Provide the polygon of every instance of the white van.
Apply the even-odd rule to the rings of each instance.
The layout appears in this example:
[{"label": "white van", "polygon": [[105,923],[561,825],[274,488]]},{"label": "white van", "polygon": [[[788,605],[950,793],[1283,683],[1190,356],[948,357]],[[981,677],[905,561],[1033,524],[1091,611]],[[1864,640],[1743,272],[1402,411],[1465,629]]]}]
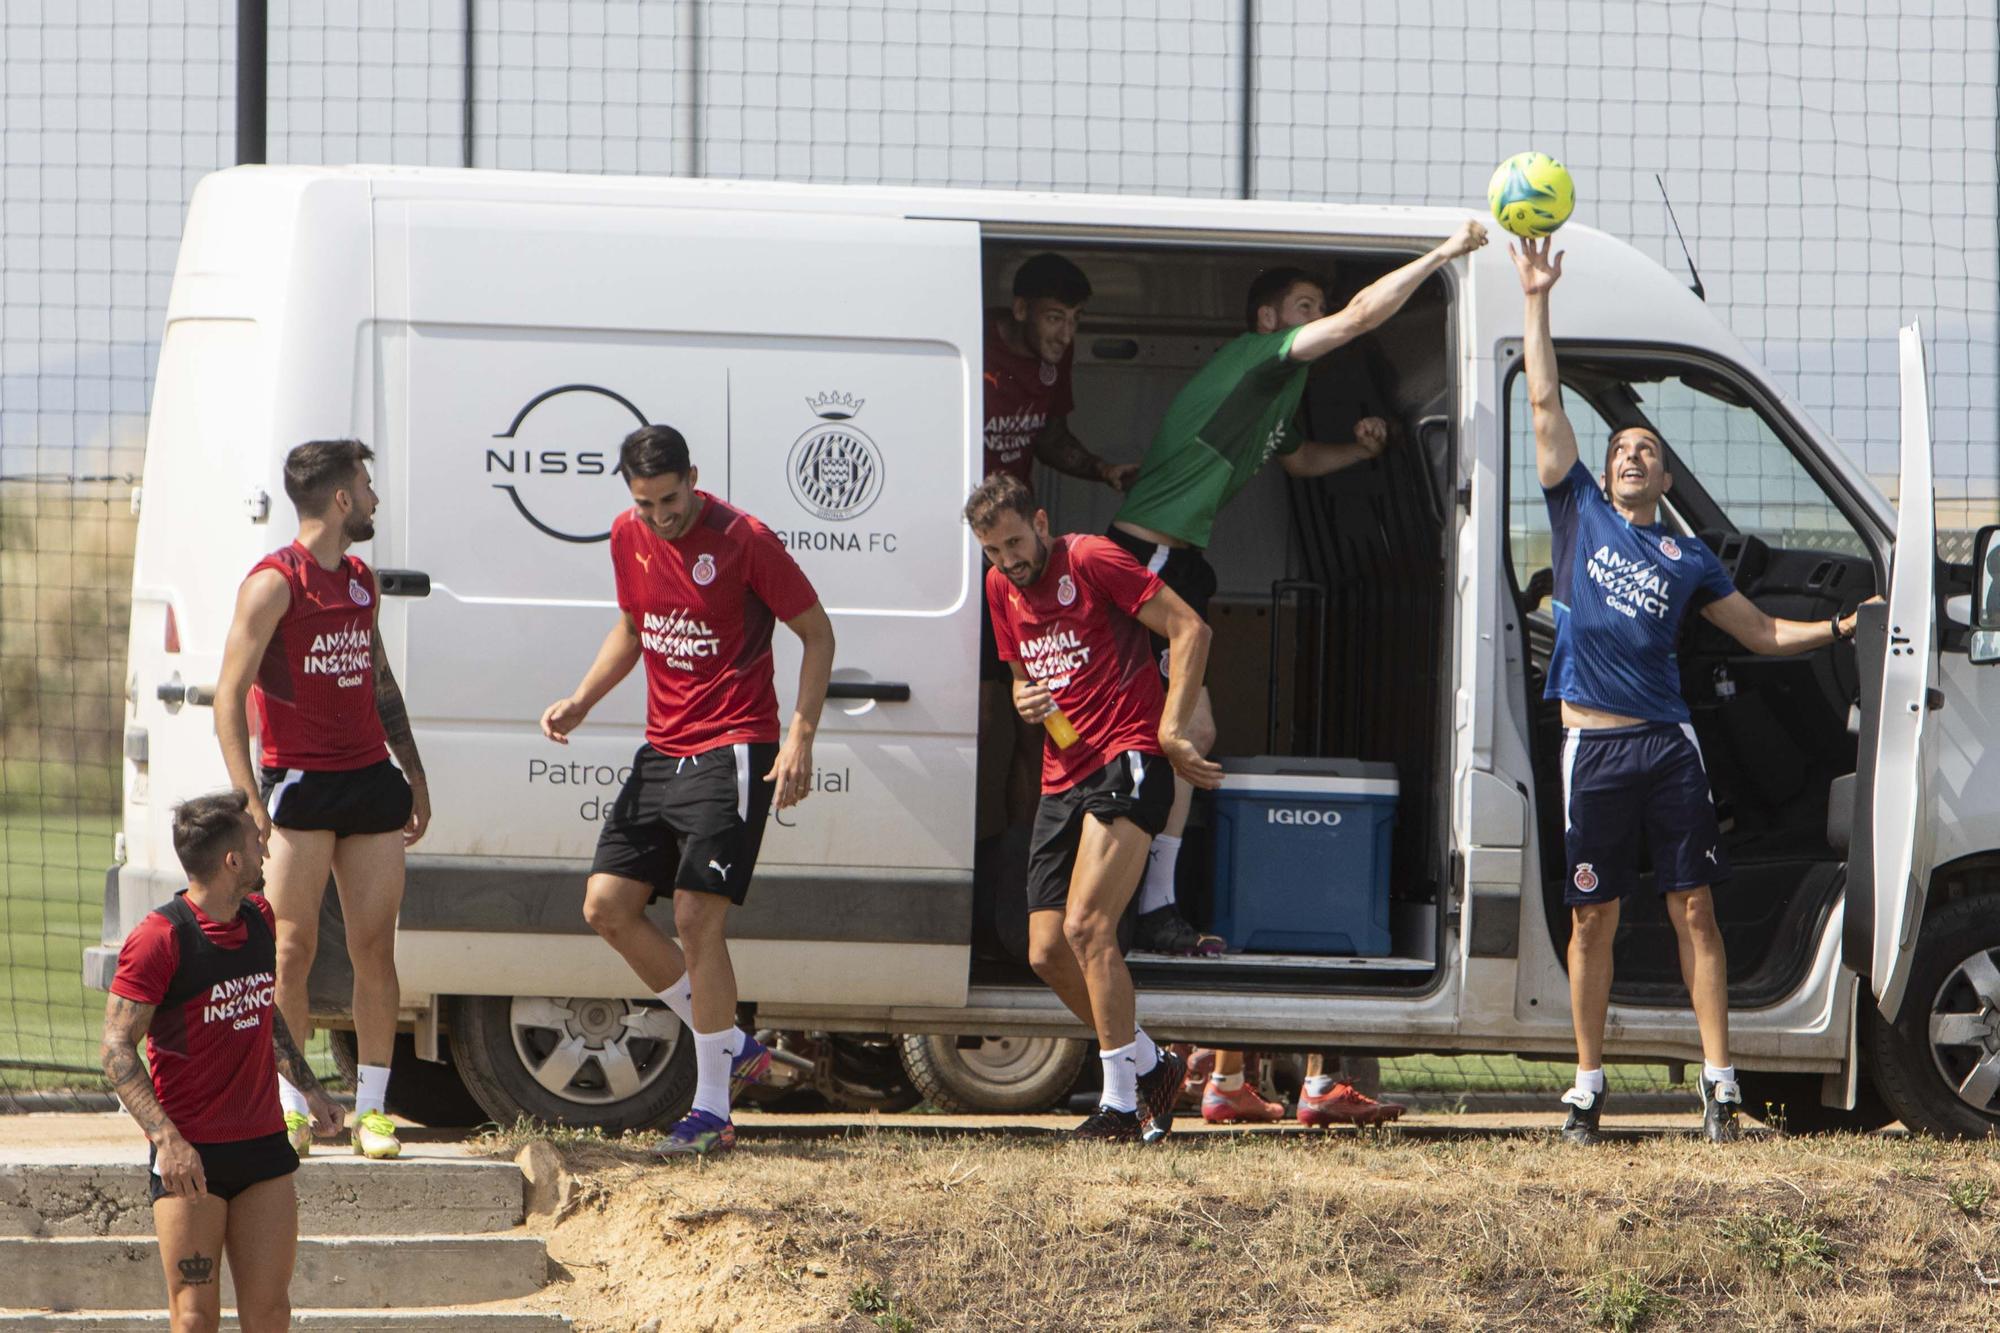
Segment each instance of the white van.
[{"label": "white van", "polygon": [[[1006,856],[974,854],[978,555],[956,511],[980,471],[982,314],[1027,254],[1060,249],[1096,285],[1075,355],[1076,434],[1113,459],[1139,458],[1173,392],[1240,324],[1247,280],[1272,262],[1315,264],[1343,294],[1442,239],[1463,214],[1437,209],[851,188],[430,170],[249,167],[212,175],[196,190],[172,291],[150,429],[134,577],[123,837],[88,975],[104,986],[118,939],[181,882],[166,831],[172,802],[225,783],[209,703],[238,580],[292,531],[280,459],[299,440],[356,435],[372,445],[384,514],[362,555],[384,572],[383,630],[427,760],[436,818],[413,858],[397,953],[416,1046],[449,1057],[486,1112],[630,1125],[679,1113],[692,1062],[673,1022],[581,920],[581,889],[600,820],[642,731],[643,688],[629,680],[562,750],[537,734],[539,711],[573,684],[614,611],[604,536],[627,496],[611,469],[618,439],[640,422],[671,421],[690,439],[704,486],[766,520],[794,550],[836,623],[840,645],[812,800],[773,820],[752,894],[731,925],[741,989],[763,1025],[833,1032],[1075,1038],[1078,1025],[1005,947]],[[1653,421],[1676,453],[1667,521],[1710,540],[1744,590],[1773,614],[1815,620],[1887,590],[1856,645],[1760,660],[1695,619],[1679,658],[1737,873],[1716,900],[1731,954],[1732,1046],[1751,1098],[1787,1101],[1791,1125],[1905,1123],[1940,1132],[1987,1133],[2000,1121],[2000,676],[1973,668],[2000,655],[2000,554],[1986,529],[1974,567],[1936,565],[1930,505],[1889,506],[1676,277],[1612,237],[1572,224],[1555,318],[1574,421]],[[1503,245],[1442,272],[1383,330],[1314,371],[1306,411],[1327,434],[1369,409],[1401,424],[1385,463],[1302,484],[1270,468],[1219,519],[1213,684],[1223,754],[1308,753],[1395,764],[1400,790],[1389,878],[1390,953],[1363,958],[1266,953],[1135,961],[1147,1027],[1164,1038],[1381,1052],[1571,1053],[1554,709],[1540,697],[1552,626],[1535,579],[1548,550],[1518,360],[1523,301]],[[1678,1063],[1701,1058],[1665,916],[1649,894],[1627,906],[1607,1046],[1612,1059]],[[1932,494],[1922,348],[1904,332],[1901,495]],[[1115,497],[1063,481],[1048,496],[1058,529],[1103,530]],[[345,1000],[338,938],[323,945],[314,1005],[334,1017]],[[855,463],[836,484],[795,461],[832,451]],[[1207,908],[1198,852],[1182,893],[1197,922]],[[795,680],[796,643],[778,636],[780,690]]]}]

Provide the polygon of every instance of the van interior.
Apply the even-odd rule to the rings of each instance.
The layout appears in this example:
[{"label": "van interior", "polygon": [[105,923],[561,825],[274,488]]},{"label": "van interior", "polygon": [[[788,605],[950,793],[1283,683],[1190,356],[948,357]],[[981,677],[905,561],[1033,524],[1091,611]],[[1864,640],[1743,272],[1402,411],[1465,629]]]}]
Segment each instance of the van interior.
[{"label": "van interior", "polygon": [[[1218,959],[1131,954],[1135,980],[1156,990],[1226,985],[1233,990],[1395,990],[1427,987],[1435,978],[1446,867],[1448,605],[1452,363],[1446,284],[1434,277],[1386,327],[1314,365],[1304,401],[1305,439],[1334,443],[1352,441],[1355,421],[1374,414],[1390,421],[1395,432],[1383,459],[1301,481],[1270,465],[1220,514],[1208,556],[1219,577],[1207,678],[1218,731],[1216,756],[1323,756],[1393,763],[1400,791],[1390,855],[1390,953],[1368,958],[1233,950]],[[1115,461],[1139,461],[1174,395],[1224,344],[1244,331],[1247,287],[1264,268],[1293,264],[1327,277],[1330,309],[1414,254],[1293,248],[1258,250],[1190,244],[1130,244],[1046,236],[988,239],[985,260],[988,309],[1011,304],[1010,275],[1026,257],[1053,248],[1080,265],[1095,289],[1076,338],[1071,429],[1094,452]],[[1027,864],[1025,830],[1015,830],[979,847],[975,983],[1036,983],[1026,964],[1020,880]],[[1057,532],[1104,532],[1117,510],[1115,493],[1040,466],[1036,483]],[[1210,925],[1213,897],[1210,805],[1198,796],[1180,859],[1178,895],[1183,914],[1200,929]]]},{"label": "van interior", "polygon": [[[1734,873],[1713,895],[1727,950],[1731,1008],[1752,1009],[1776,1003],[1802,982],[1845,881],[1845,813],[1829,817],[1834,780],[1856,770],[1857,738],[1852,706],[1860,693],[1854,646],[1847,642],[1789,657],[1756,656],[1696,613],[1687,616],[1678,649],[1682,694],[1689,706]],[[1725,366],[1680,349],[1562,348],[1560,358],[1565,401],[1586,464],[1601,472],[1610,435],[1628,426],[1648,425],[1666,441],[1672,482],[1661,519],[1675,533],[1698,536],[1722,560],[1738,590],[1773,617],[1815,622],[1850,611],[1887,582],[1850,498],[1814,465],[1780,408]],[[1528,645],[1524,717],[1531,718],[1548,927],[1560,957],[1566,957],[1571,922],[1563,892],[1560,706],[1542,697],[1554,630],[1549,602],[1548,525],[1536,476],[1524,374],[1514,374],[1508,396],[1510,574]],[[1642,889],[1625,901],[1615,942],[1614,1000],[1633,1005],[1686,1005],[1673,929],[1652,883],[1649,851],[1641,845]]]}]

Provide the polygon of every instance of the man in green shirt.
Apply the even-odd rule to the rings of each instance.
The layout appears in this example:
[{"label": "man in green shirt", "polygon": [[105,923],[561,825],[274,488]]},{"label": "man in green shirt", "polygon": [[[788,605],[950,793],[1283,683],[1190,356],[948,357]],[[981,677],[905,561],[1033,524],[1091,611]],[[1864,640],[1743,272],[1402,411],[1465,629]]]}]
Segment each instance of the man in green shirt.
[{"label": "man in green shirt", "polygon": [[[1338,313],[1326,314],[1327,292],[1320,281],[1298,268],[1267,271],[1252,284],[1247,305],[1248,331],[1222,348],[1175,396],[1108,534],[1204,617],[1218,582],[1202,551],[1209,543],[1216,514],[1273,455],[1291,477],[1322,476],[1379,455],[1387,441],[1388,423],[1373,417],[1357,422],[1353,443],[1329,444],[1302,440],[1296,419],[1311,363],[1387,322],[1428,278],[1451,261],[1486,244],[1486,232],[1479,222],[1467,219],[1446,242],[1361,289]],[[1174,874],[1193,789],[1177,781],[1175,802],[1163,833],[1155,838],[1139,899],[1137,949],[1193,954],[1220,948],[1186,923],[1175,906]],[[1214,743],[1215,729],[1208,691],[1203,687],[1188,734],[1205,756]]]}]

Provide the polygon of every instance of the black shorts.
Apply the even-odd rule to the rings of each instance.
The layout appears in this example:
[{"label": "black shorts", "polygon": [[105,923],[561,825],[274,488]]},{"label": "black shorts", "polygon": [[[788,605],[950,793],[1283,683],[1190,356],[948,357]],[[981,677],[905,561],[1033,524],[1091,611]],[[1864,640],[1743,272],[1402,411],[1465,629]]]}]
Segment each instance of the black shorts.
[{"label": "black shorts", "polygon": [[776,743],[731,744],[687,757],[670,757],[644,744],[634,757],[630,778],[619,793],[601,831],[591,873],[613,875],[652,885],[651,900],[670,896],[676,888],[722,895],[739,905],[744,901],[762,840],[776,784],[763,777],[771,770],[779,748]]},{"label": "black shorts", "polygon": [[1567,881],[1564,901],[1573,907],[1621,898],[1638,887],[1641,833],[1650,848],[1658,893],[1684,891],[1726,880],[1730,874],[1699,746],[1688,724],[1650,723],[1609,729],[1567,729],[1562,753]]},{"label": "black shorts", "polygon": [[[203,1165],[207,1193],[226,1201],[265,1181],[290,1175],[298,1169],[299,1159],[283,1130],[265,1136],[239,1141],[192,1145]],[[148,1192],[151,1202],[172,1196],[153,1169],[157,1150],[149,1148]]]},{"label": "black shorts", "polygon": [[1152,836],[1157,836],[1165,825],[1175,795],[1172,766],[1163,756],[1126,751],[1075,785],[1059,792],[1046,792],[1040,797],[1032,832],[1027,889],[1027,911],[1060,910],[1066,905],[1086,814],[1108,824],[1126,818]]},{"label": "black shorts", "polygon": [[334,772],[262,767],[259,793],[275,827],[299,831],[331,831],[339,837],[388,833],[404,829],[413,811],[413,790],[393,762],[385,759],[362,769]]},{"label": "black shorts", "polygon": [[[1200,548],[1159,546],[1113,526],[1104,534],[1132,555],[1144,567],[1155,574],[1206,622],[1208,618],[1208,608],[1217,590],[1217,575]],[[1162,635],[1149,635],[1163,677],[1168,674],[1168,642]]]}]

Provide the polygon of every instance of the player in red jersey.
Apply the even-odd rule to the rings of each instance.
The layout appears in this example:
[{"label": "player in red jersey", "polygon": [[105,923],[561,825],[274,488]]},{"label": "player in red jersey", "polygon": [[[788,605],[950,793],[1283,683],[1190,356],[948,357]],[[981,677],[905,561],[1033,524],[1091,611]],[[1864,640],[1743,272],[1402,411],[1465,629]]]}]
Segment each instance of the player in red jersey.
[{"label": "player in red jersey", "polygon": [[[288,1293],[296,1245],[297,1207],[291,1176],[299,1164],[286,1132],[276,1086],[280,1070],[303,1089],[319,1133],[337,1133],[341,1111],[320,1087],[274,1006],[275,918],[262,896],[264,845],[246,794],[233,790],[186,801],[174,810],[172,839],[189,887],[134,927],[121,948],[103,1033],[102,1065],[121,1102],[152,1143],[149,1187],[174,1333],[211,1333],[220,1321],[221,1255],[227,1253],[241,1326],[248,1333],[286,1329],[290,1320]],[[140,1035],[148,1037],[150,1079],[136,1049]]]},{"label": "player in red jersey", "polygon": [[[231,780],[252,802],[252,814],[271,843],[270,901],[277,918],[277,1005],[301,1043],[311,1035],[307,982],[317,945],[322,896],[330,871],[340,896],[353,977],[352,1007],[358,1054],[353,1150],[370,1158],[392,1158],[401,1151],[385,1104],[400,996],[392,948],[405,880],[405,849],[421,837],[431,814],[426,783],[404,702],[377,632],[379,605],[374,574],[348,547],[373,537],[377,500],[366,463],[373,453],[357,440],[302,443],[285,458],[285,488],[300,517],[297,539],[254,566],[239,590],[216,693],[216,730]],[[281,1078],[287,1128],[302,1156],[311,1143],[304,1090]],[[252,765],[249,705],[261,721],[261,765]]]},{"label": "player in red jersey", "polygon": [[[1012,305],[987,312],[984,348],[984,476],[1009,473],[1033,489],[1033,467],[1037,460],[1063,473],[1126,491],[1138,471],[1137,463],[1112,464],[1088,450],[1070,430],[1067,419],[1074,407],[1071,379],[1078,319],[1093,290],[1086,276],[1072,261],[1050,252],[1024,260],[1012,279]],[[996,653],[990,615],[981,605],[981,689],[978,836],[985,837],[1030,818],[1036,801],[1040,730],[1020,723],[1011,703],[1011,673]]]},{"label": "player in red jersey", "polygon": [[[1031,964],[1061,999],[1097,1035],[1105,1073],[1100,1108],[1075,1131],[1079,1139],[1154,1140],[1167,1133],[1186,1070],[1179,1056],[1156,1046],[1137,1023],[1133,985],[1118,942],[1118,924],[1136,890],[1150,844],[1172,808],[1174,773],[1201,787],[1217,786],[1223,773],[1185,735],[1204,676],[1210,629],[1186,603],[1108,538],[1078,535],[1051,538],[1047,517],[1018,478],[988,477],[968,499],[963,512],[990,564],[985,587],[1001,655],[1012,671],[1017,709],[1028,722],[1048,727],[1027,891]],[[1168,640],[1171,668],[1164,697],[1150,633]]]},{"label": "player in red jersey", "polygon": [[[730,1104],[733,1089],[761,1079],[771,1064],[768,1049],[734,1025],[738,992],[725,934],[728,909],[744,901],[771,806],[782,809],[806,799],[812,784],[812,746],[828,685],[834,649],[833,628],[811,585],[777,537],[758,520],[700,489],[684,438],[672,427],[654,424],[625,438],[618,463],[635,503],[611,525],[611,554],[620,614],[575,693],[545,709],[540,727],[559,744],[643,658],[647,685],[647,737],[603,827],[586,892],[584,917],[682,1022],[696,1045],[697,1083],[693,1105],[660,1148],[663,1156],[700,1156],[734,1146]],[[779,620],[804,646],[795,711],[781,747],[771,641]],[[649,902],[671,896],[678,945],[645,915]]]}]

